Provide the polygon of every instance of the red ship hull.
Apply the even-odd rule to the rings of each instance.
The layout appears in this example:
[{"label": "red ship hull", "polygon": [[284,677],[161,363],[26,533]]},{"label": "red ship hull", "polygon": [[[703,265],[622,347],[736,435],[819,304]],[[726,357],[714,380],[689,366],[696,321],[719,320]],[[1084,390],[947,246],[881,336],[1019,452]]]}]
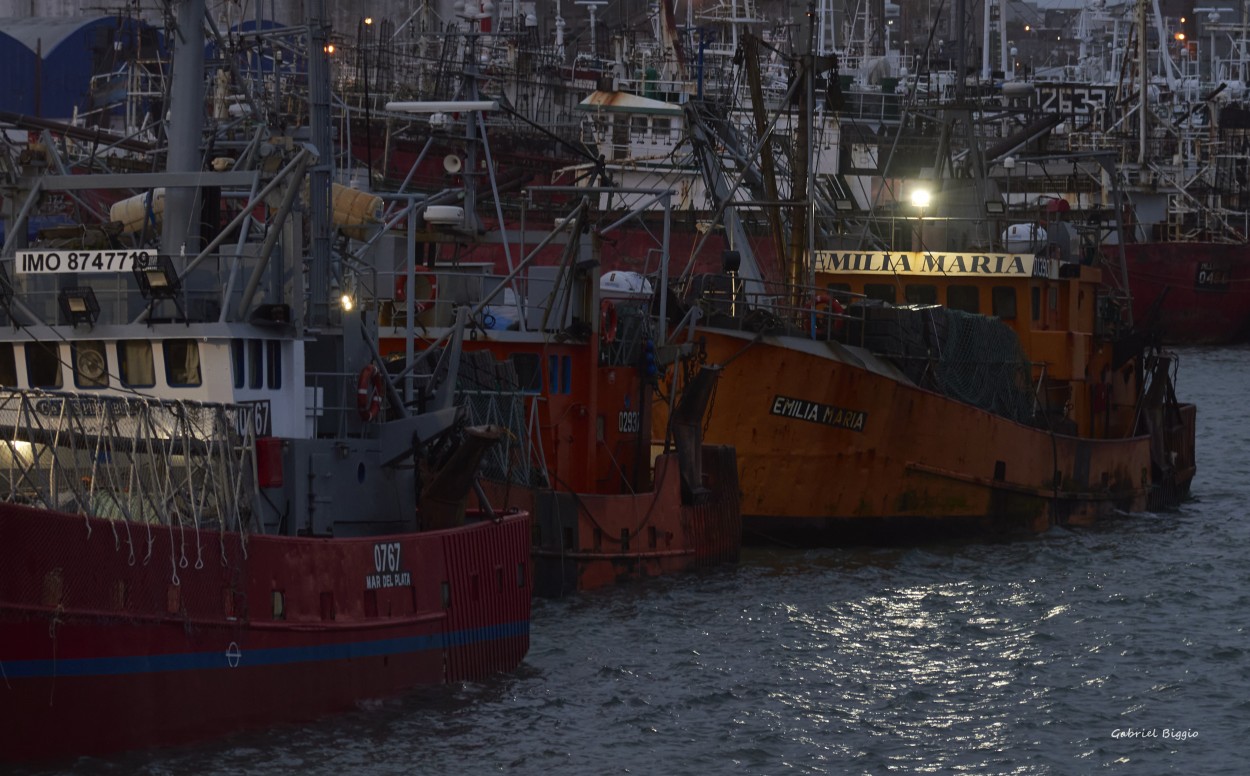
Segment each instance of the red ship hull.
[{"label": "red ship hull", "polygon": [[397,694],[416,685],[470,680],[517,667],[528,650],[530,601],[529,517],[522,514],[443,531],[357,539],[315,539],[241,535],[204,530],[198,536],[160,526],[130,525],[3,504],[0,513],[0,663],[6,723],[0,726],[0,752],[6,760],[54,759],[193,741],[243,729],[301,720],[349,708],[361,700]]},{"label": "red ship hull", "polygon": [[573,493],[525,488],[484,481],[487,494],[493,501],[525,509],[535,515],[536,527],[532,551],[535,595],[554,598],[640,579],[664,576],[738,561],[742,534],[735,454],[732,448],[708,445],[703,447],[704,496],[696,500],[682,499],[677,455],[667,453],[656,458],[655,490],[636,494],[607,494]]},{"label": "red ship hull", "polygon": [[1148,326],[1157,325],[1164,341],[1175,344],[1223,344],[1245,340],[1250,334],[1250,246],[1242,244],[1165,242],[1127,244],[1125,250],[1135,324]]},{"label": "red ship hull", "polygon": [[[480,400],[502,381],[496,381],[496,361],[537,364],[531,393],[503,393],[525,397],[523,415],[536,418],[531,431],[539,440],[551,482],[540,486],[483,475],[481,485],[494,508],[518,509],[533,516],[532,553],[535,596],[557,597],[637,579],[661,576],[738,560],[742,521],[735,451],[723,446],[703,445],[690,456],[699,455],[699,483],[684,483],[679,451],[652,456],[652,387],[633,356],[621,358],[620,347],[595,336],[586,341],[547,342],[548,334],[508,333],[465,341],[461,380],[475,374],[473,396]],[[401,341],[382,337],[382,352],[399,354]],[[439,289],[449,287],[445,277],[439,280]],[[511,411],[498,411],[501,417],[511,417]]]}]

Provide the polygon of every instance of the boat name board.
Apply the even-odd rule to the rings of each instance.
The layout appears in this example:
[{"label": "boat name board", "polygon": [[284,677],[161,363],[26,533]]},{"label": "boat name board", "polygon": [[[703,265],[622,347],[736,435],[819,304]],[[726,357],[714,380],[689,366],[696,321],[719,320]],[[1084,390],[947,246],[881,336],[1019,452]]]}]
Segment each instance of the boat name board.
[{"label": "boat name board", "polygon": [[1196,288],[1204,290],[1214,290],[1225,291],[1229,289],[1231,280],[1231,266],[1225,262],[1198,262],[1195,281]]},{"label": "boat name board", "polygon": [[402,546],[400,542],[378,542],[373,545],[374,564],[376,573],[365,575],[365,582],[366,590],[411,586],[411,573],[402,568]]},{"label": "boat name board", "polygon": [[806,421],[843,429],[862,432],[867,418],[867,412],[848,409],[806,400],[779,395],[775,395],[770,410],[771,414],[783,417]]},{"label": "boat name board", "polygon": [[141,268],[156,263],[157,253],[145,250],[22,250],[15,253],[15,272],[20,275],[37,274],[132,272],[136,265]]},{"label": "boat name board", "polygon": [[959,275],[983,277],[1031,277],[1058,279],[1059,261],[1027,254],[930,253],[916,252],[886,252],[818,251],[813,253],[815,271],[830,274],[860,274]]}]

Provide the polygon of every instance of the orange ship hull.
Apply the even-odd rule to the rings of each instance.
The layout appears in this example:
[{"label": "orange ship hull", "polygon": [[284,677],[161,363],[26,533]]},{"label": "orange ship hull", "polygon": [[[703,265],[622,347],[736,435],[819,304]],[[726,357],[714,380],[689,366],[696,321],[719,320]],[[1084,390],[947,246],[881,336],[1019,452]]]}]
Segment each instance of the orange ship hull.
[{"label": "orange ship hull", "polygon": [[[862,349],[789,337],[762,337],[729,329],[705,328],[698,332],[709,362],[724,364],[724,384],[735,388],[716,393],[706,428],[707,442],[735,446],[738,455],[743,514],[749,529],[767,536],[799,532],[818,532],[849,537],[907,525],[909,541],[926,526],[946,534],[956,522],[973,529],[1042,530],[1053,524],[1086,523],[1114,510],[1146,509],[1152,492],[1149,436],[1108,439],[1079,438],[1025,425],[916,386],[900,376],[892,365]],[[1192,405],[1181,409],[1192,416]]]}]

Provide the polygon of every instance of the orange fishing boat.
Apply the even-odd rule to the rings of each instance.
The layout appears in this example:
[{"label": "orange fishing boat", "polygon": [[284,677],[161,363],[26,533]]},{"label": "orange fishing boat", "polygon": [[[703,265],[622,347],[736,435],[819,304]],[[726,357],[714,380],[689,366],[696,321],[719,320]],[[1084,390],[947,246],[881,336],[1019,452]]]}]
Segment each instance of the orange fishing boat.
[{"label": "orange fishing boat", "polygon": [[[1194,473],[1194,406],[1177,402],[1171,379],[1175,358],[1148,348],[1130,335],[1120,336],[1096,268],[1020,254],[957,254],[818,252],[817,277],[833,310],[769,311],[742,299],[734,311],[713,291],[696,295],[712,313],[691,337],[709,362],[724,364],[724,381],[736,389],[716,394],[706,430],[707,440],[737,448],[748,528],[766,535],[826,533],[835,536],[915,537],[925,530],[945,534],[953,528],[1044,528],[1055,523],[1085,523],[1114,510],[1135,511],[1171,503],[1184,496]],[[925,299],[927,303],[893,306],[879,300],[897,289],[900,298]]]},{"label": "orange fishing boat", "polygon": [[[704,137],[702,158],[723,210],[737,188],[756,177],[769,184],[774,153],[789,154],[788,200],[778,200],[765,185],[753,203],[776,206],[786,219],[772,230],[785,261],[783,279],[764,277],[744,241],[726,255],[722,274],[686,277],[678,290],[687,306],[668,343],[695,349],[697,359],[723,366],[723,386],[711,402],[705,439],[737,449],[745,526],[763,537],[841,541],[860,537],[906,541],[967,531],[1042,529],[1053,524],[1084,524],[1105,514],[1167,506],[1186,496],[1194,471],[1195,407],[1178,401],[1172,380],[1177,360],[1132,326],[1131,299],[1104,283],[1100,257],[1077,227],[1021,248],[1013,244],[1013,230],[1003,230],[1007,199],[998,182],[984,175],[981,148],[952,148],[913,172],[906,160],[859,160],[880,172],[861,181],[877,202],[864,211],[845,193],[844,180],[814,179],[813,80],[830,61],[808,54],[793,58],[799,118],[792,138],[775,139],[756,99],[756,137],[696,110],[686,111]],[[760,158],[731,153],[734,148],[751,148]],[[951,111],[956,121],[971,121],[969,112]]]}]

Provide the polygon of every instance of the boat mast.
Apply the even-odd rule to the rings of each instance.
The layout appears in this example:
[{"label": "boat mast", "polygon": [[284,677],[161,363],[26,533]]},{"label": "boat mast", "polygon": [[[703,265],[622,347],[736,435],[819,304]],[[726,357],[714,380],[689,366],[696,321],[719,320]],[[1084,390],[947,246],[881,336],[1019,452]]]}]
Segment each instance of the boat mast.
[{"label": "boat mast", "polygon": [[[749,31],[742,39],[744,58],[757,137],[763,139],[770,133],[759,63],[759,39]],[[770,202],[780,201],[771,139],[760,145],[760,164],[766,198]],[[790,263],[787,259],[787,251],[781,209],[769,206],[766,210],[775,254],[779,262],[783,262],[787,273],[782,277],[788,277]]]},{"label": "boat mast", "polygon": [[1147,123],[1148,97],[1146,16],[1146,6],[1147,0],[1138,0],[1138,90],[1139,94],[1138,113],[1139,143],[1137,164],[1144,167],[1147,160],[1147,137],[1148,127]]},{"label": "boat mast", "polygon": [[[203,169],[200,147],[203,124],[204,70],[204,43],[203,28],[205,20],[206,0],[179,0],[176,11],[177,31],[171,78],[169,118],[165,128],[168,145],[166,172],[193,175]],[[195,217],[199,189],[191,185],[167,188],[164,208],[161,251],[166,256],[186,255],[188,248],[197,253],[197,246],[186,244],[195,232],[191,230],[192,220],[198,226],[200,219]]]},{"label": "boat mast", "polygon": [[983,7],[983,20],[981,40],[982,44],[981,79],[988,81],[991,77],[991,52],[992,48],[990,44],[992,28],[991,19],[991,10],[993,6],[994,0],[984,0]]},{"label": "boat mast", "polygon": [[[332,261],[330,224],[331,220],[331,176],[333,165],[331,146],[330,82],[326,48],[329,44],[330,24],[326,15],[325,0],[306,0],[306,14],[308,26],[309,108],[310,139],[319,158],[309,171],[309,202],[310,250],[308,280],[309,297],[308,322],[314,328],[330,323],[330,284],[343,282],[338,261]],[[294,297],[298,299],[303,295],[297,292]]]},{"label": "boat mast", "polygon": [[809,262],[812,245],[812,201],[811,172],[812,150],[813,72],[815,61],[816,16],[815,9],[815,0],[809,0],[807,17],[808,21],[808,37],[806,51],[799,59],[799,77],[803,79],[799,89],[799,105],[792,187],[792,193],[803,192],[804,205],[794,208],[791,229],[790,254],[789,261],[785,269],[785,281],[791,289],[793,301],[797,302]]}]

